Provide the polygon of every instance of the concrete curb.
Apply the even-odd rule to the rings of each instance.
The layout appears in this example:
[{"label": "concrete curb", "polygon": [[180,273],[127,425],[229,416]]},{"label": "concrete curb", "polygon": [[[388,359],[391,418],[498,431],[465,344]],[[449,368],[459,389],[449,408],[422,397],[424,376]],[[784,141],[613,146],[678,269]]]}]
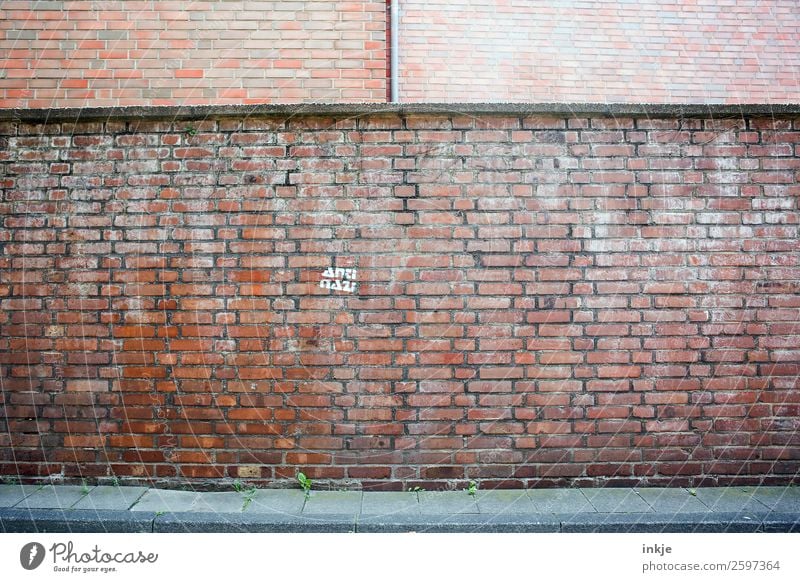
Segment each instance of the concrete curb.
[{"label": "concrete curb", "polygon": [[516,515],[458,514],[449,515],[389,516],[375,516],[363,515],[358,518],[358,533],[404,533],[408,532],[429,533],[558,533],[560,529],[560,521],[557,516],[544,514],[525,516]]},{"label": "concrete curb", "polygon": [[561,531],[567,533],[755,533],[761,531],[762,523],[766,515],[724,513],[680,514],[649,514],[584,514],[566,519],[561,523]]},{"label": "concrete curb", "polygon": [[471,532],[516,533],[738,533],[746,532],[800,533],[800,515],[781,513],[710,513],[694,514],[636,513],[620,514],[586,513],[574,515],[547,514],[515,515],[460,514],[436,515],[329,515],[313,517],[291,514],[204,513],[187,512],[158,514],[147,512],[1,508],[0,513],[0,531],[7,533],[243,533],[267,532],[274,533],[467,533]]},{"label": "concrete curb", "polygon": [[159,533],[355,533],[355,520],[353,516],[337,515],[328,515],[318,518],[310,518],[306,516],[286,514],[203,513],[166,513],[155,518],[153,531]]},{"label": "concrete curb", "polygon": [[78,510],[0,508],[0,531],[6,533],[148,533],[153,531],[153,524],[156,514],[147,512]]}]

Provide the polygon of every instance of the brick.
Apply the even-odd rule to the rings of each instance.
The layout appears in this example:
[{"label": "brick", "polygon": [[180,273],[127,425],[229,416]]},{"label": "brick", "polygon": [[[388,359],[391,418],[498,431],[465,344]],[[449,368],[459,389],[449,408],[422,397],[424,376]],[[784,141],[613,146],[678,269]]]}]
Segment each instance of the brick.
[{"label": "brick", "polygon": [[68,391],[87,392],[105,392],[109,390],[109,382],[106,380],[71,380],[66,382],[66,387]]}]

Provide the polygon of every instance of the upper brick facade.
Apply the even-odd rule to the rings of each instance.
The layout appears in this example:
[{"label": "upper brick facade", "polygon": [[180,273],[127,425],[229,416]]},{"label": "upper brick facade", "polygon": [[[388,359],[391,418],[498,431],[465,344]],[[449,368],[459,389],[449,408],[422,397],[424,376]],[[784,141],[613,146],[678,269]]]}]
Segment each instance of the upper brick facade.
[{"label": "upper brick facade", "polygon": [[761,103],[800,102],[800,4],[795,0],[536,0],[516,3],[505,0],[402,0],[401,6],[400,62],[400,101],[421,102],[470,102],[493,101],[540,102]]},{"label": "upper brick facade", "polygon": [[9,1],[0,3],[0,108],[86,107],[91,106],[309,102],[314,101],[359,102],[385,100],[385,2],[361,0],[316,2],[310,1],[145,1]]},{"label": "upper brick facade", "polygon": [[[400,2],[399,74],[400,102],[509,102],[800,103],[800,5],[794,0],[540,0],[510,3],[505,0],[404,0]],[[380,102],[388,99],[388,2],[360,0],[345,2],[221,0],[191,2],[138,0],[130,1],[9,1],[0,3],[0,108],[45,108],[110,106],[338,102]]]}]

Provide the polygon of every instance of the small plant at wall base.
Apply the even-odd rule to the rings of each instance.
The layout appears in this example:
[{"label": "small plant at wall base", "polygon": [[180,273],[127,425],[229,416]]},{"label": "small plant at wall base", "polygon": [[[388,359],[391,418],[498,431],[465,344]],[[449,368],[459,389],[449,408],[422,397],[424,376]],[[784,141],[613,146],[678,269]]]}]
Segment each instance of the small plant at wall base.
[{"label": "small plant at wall base", "polygon": [[257,491],[256,487],[252,487],[245,492],[244,495],[243,511],[246,510],[249,505],[252,501]]},{"label": "small plant at wall base", "polygon": [[470,481],[467,491],[468,495],[473,496],[477,495],[476,494],[478,489],[478,484],[474,481]]},{"label": "small plant at wall base", "polygon": [[297,479],[306,496],[310,496],[310,492],[312,487],[312,482],[304,473],[300,472],[297,475]]},{"label": "small plant at wall base", "polygon": [[258,489],[253,485],[248,486],[243,483],[238,479],[233,482],[232,486],[235,491],[243,496],[243,502],[242,511],[246,510],[252,501]]}]

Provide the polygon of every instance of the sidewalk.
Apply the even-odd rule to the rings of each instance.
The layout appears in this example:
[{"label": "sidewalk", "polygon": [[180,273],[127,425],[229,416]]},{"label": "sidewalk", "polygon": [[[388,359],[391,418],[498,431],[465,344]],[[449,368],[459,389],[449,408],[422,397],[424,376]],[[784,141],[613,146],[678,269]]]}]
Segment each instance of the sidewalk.
[{"label": "sidewalk", "polygon": [[5,532],[480,532],[800,532],[800,487],[742,487],[685,489],[679,488],[548,489],[479,491],[472,497],[464,491],[442,492],[397,492],[313,491],[308,497],[298,490],[265,489],[224,492],[200,492],[152,489],[148,487],[0,485],[0,531]]}]

